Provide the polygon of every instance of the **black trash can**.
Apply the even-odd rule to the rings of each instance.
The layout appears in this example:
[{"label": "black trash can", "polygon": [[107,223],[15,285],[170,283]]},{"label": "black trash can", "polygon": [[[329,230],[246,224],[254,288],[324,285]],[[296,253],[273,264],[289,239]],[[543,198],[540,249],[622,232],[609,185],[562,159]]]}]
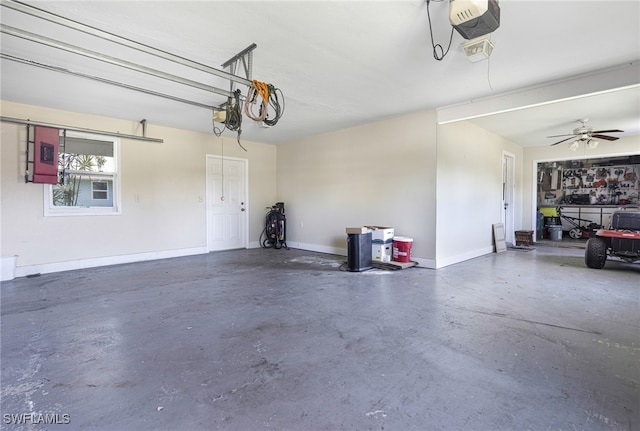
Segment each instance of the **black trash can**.
[{"label": "black trash can", "polygon": [[372,232],[357,234],[347,234],[347,250],[348,254],[347,261],[347,270],[353,272],[358,272],[372,269]]}]

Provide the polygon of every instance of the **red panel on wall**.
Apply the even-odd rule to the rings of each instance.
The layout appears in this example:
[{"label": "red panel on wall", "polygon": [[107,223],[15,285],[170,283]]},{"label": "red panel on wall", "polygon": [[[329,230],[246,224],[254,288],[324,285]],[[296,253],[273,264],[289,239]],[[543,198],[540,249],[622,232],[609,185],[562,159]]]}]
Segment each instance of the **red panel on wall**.
[{"label": "red panel on wall", "polygon": [[34,168],[33,183],[39,183],[58,184],[58,161],[59,139],[59,129],[39,126],[34,126],[35,131],[34,134],[35,139],[34,152]]}]

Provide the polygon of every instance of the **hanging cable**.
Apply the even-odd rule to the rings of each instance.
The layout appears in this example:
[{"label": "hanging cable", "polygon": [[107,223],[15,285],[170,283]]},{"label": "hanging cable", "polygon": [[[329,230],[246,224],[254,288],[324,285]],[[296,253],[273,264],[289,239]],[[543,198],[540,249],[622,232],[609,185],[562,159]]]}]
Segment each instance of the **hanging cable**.
[{"label": "hanging cable", "polygon": [[[269,92],[269,104],[274,112],[274,116],[271,120],[268,115],[264,120],[264,123],[268,126],[275,126],[284,113],[284,106],[285,108],[284,97],[282,91],[271,84],[268,84]],[[280,94],[280,98],[278,97],[278,93]]]},{"label": "hanging cable", "polygon": [[[213,132],[215,136],[220,137],[222,134],[226,129],[226,124],[221,130],[217,125],[216,127],[215,118],[215,110],[213,110],[212,113],[212,124]],[[223,121],[222,124],[225,124]]]},{"label": "hanging cable", "polygon": [[232,131],[238,130],[241,128],[242,118],[242,113],[240,103],[239,94],[239,90],[234,91],[234,97],[229,97],[227,102],[226,111],[226,115],[225,124],[228,129]]},{"label": "hanging cable", "polygon": [[269,94],[269,88],[268,84],[265,83],[260,81],[254,80],[252,82],[256,90],[260,95],[261,96],[264,103],[268,102]]},{"label": "hanging cable", "polygon": [[223,201],[225,200],[224,191],[224,138],[222,138],[221,141],[221,195],[220,200]]},{"label": "hanging cable", "polygon": [[454,28],[452,25],[449,43],[447,48],[445,52],[441,44],[434,44],[433,32],[430,14],[429,6],[431,1],[437,1],[435,0],[426,0],[427,6],[427,12],[429,25],[429,29],[434,58],[439,61],[443,60],[448,53],[450,49],[452,42],[454,32]]},{"label": "hanging cable", "polygon": [[[263,121],[267,116],[269,96],[269,89],[267,84],[261,81],[253,80],[252,85],[248,88],[244,109],[246,116],[256,121]],[[260,102],[258,115],[254,113],[252,107],[257,104],[257,99],[259,95],[262,99]]]},{"label": "hanging cable", "polygon": [[241,149],[247,152],[247,149],[242,145],[240,141],[241,129],[239,129],[238,132],[237,138],[237,142]]},{"label": "hanging cable", "polygon": [[241,92],[238,88],[233,94],[234,97],[229,97],[227,103],[225,124],[227,129],[234,131],[238,130],[237,131],[237,142],[240,147],[245,151],[247,151],[245,147],[240,143],[240,138],[242,131],[241,127],[242,123],[242,103],[240,99]]},{"label": "hanging cable", "polygon": [[[490,75],[490,58],[488,58],[487,61],[487,79],[489,87],[493,92],[494,90],[491,82]],[[489,36],[489,42],[491,39],[491,33]]]},{"label": "hanging cable", "polygon": [[[215,135],[219,137],[226,129],[239,132],[237,140],[239,146],[245,151],[247,151],[240,141],[242,120],[242,111],[251,119],[268,127],[275,126],[284,113],[284,96],[281,90],[273,85],[254,80],[248,90],[244,103],[244,108],[242,105],[240,89],[233,92],[233,97],[228,97],[226,104],[226,117],[223,123],[225,126],[221,129],[215,125],[215,115],[212,116],[213,131]],[[259,103],[259,114],[253,113],[253,106]],[[269,106],[273,111],[273,117],[269,116]]]}]

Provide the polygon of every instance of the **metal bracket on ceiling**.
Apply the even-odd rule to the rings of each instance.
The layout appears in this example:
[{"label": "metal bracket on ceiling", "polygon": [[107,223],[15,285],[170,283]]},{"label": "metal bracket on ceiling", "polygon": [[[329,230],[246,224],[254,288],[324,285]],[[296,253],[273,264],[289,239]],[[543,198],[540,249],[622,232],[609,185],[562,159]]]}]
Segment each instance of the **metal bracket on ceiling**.
[{"label": "metal bracket on ceiling", "polygon": [[[258,46],[254,43],[253,43],[222,64],[223,69],[229,68],[229,72],[231,75],[238,76],[236,73],[241,62],[244,70],[244,76],[248,81],[252,81],[253,61],[253,50]],[[230,93],[233,93],[235,89],[235,82],[230,80]]]},{"label": "metal bracket on ceiling", "polygon": [[142,134],[146,139],[146,131],[147,121],[148,120],[144,119],[140,121],[140,123],[142,126]]}]

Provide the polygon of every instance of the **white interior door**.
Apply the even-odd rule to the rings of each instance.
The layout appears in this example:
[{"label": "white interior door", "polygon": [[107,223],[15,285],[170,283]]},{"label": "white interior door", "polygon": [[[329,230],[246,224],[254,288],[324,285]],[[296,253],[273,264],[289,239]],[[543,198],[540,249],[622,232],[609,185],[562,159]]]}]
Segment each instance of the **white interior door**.
[{"label": "white interior door", "polygon": [[515,173],[514,169],[515,163],[515,156],[509,153],[503,152],[503,167],[502,196],[502,222],[504,226],[506,243],[514,244],[515,240],[514,221],[514,197]]},{"label": "white interior door", "polygon": [[206,163],[207,181],[206,194],[207,216],[207,246],[209,251],[227,250],[247,247],[247,224],[248,216],[247,193],[247,159],[241,159],[207,155]]}]

